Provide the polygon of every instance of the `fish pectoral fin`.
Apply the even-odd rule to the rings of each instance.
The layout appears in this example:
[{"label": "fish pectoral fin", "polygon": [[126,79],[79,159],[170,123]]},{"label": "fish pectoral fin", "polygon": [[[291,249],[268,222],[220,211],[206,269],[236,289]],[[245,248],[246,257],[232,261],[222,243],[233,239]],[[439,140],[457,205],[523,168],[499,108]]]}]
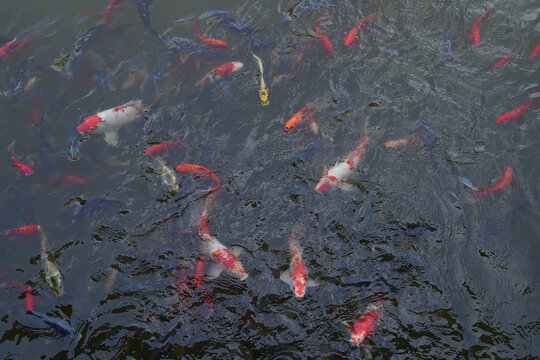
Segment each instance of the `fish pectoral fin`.
[{"label": "fish pectoral fin", "polygon": [[286,283],[292,288],[294,285],[293,279],[292,278],[290,270],[288,270],[284,272],[280,275],[280,280],[284,281]]},{"label": "fish pectoral fin", "polygon": [[105,140],[107,143],[108,144],[112,146],[116,146],[118,143],[118,132],[115,128],[115,130],[111,130],[105,131]]},{"label": "fish pectoral fin", "polygon": [[224,269],[224,266],[220,264],[213,264],[208,267],[207,279],[211,280],[216,278],[220,276]]},{"label": "fish pectoral fin", "polygon": [[238,258],[244,251],[244,249],[240,247],[234,246],[235,247],[231,247],[231,252]]}]

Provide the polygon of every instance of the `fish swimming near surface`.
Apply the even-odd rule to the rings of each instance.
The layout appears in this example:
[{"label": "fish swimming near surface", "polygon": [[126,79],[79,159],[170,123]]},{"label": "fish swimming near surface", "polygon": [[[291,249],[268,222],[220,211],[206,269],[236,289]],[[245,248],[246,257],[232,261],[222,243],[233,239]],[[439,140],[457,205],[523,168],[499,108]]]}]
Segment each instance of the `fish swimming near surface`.
[{"label": "fish swimming near surface", "polygon": [[100,133],[105,135],[105,140],[109,145],[116,146],[118,143],[118,132],[119,128],[142,117],[143,113],[142,100],[133,100],[125,104],[117,107],[102,111],[85,119],[77,128],[77,131],[82,134],[89,133]]},{"label": "fish swimming near surface", "polygon": [[348,47],[352,45],[356,38],[359,32],[359,30],[365,27],[380,16],[380,14],[374,14],[367,16],[364,20],[360,21],[351,29],[347,35],[344,40],[344,45]]},{"label": "fish swimming near surface", "polygon": [[341,162],[337,163],[324,173],[316,186],[315,190],[322,194],[326,193],[331,190],[336,188],[340,188],[343,190],[350,190],[351,186],[350,184],[344,183],[347,177],[353,174],[353,173],[361,162],[365,155],[366,150],[370,140],[366,134],[362,139],[359,146],[352,152],[344,157]]},{"label": "fish swimming near surface", "polygon": [[169,142],[164,142],[157,144],[152,145],[152,146],[144,151],[143,154],[148,155],[146,154],[155,156],[160,154],[171,148],[179,147],[179,146],[183,145],[182,141],[167,141]]},{"label": "fish swimming near surface", "polygon": [[17,55],[17,50],[30,46],[30,41],[34,35],[34,32],[22,39],[17,41],[13,40],[8,42],[1,47],[0,48],[0,59],[6,59]]},{"label": "fish swimming near surface", "polygon": [[374,332],[378,323],[381,318],[381,310],[379,306],[373,304],[368,306],[365,312],[352,324],[344,324],[351,329],[351,336],[350,341],[354,346],[358,346],[369,336]]},{"label": "fish swimming near surface", "polygon": [[26,309],[29,312],[33,311],[35,304],[34,296],[33,296],[31,287],[25,284],[15,281],[7,281],[4,285],[15,287],[24,290],[25,294]]},{"label": "fish swimming near surface", "polygon": [[479,24],[487,20],[488,16],[489,16],[490,10],[488,9],[485,14],[484,14],[475,21],[473,25],[472,29],[468,37],[472,40],[475,47],[479,47],[480,41],[481,36],[479,28]]},{"label": "fish swimming near surface", "polygon": [[196,266],[196,269],[194,279],[197,284],[201,289],[203,292],[208,307],[212,308],[214,307],[214,303],[212,299],[208,293],[207,292],[203,284],[202,280],[204,268],[204,263],[205,261],[204,257],[201,257],[198,262]]},{"label": "fish swimming near surface", "polygon": [[227,47],[227,43],[224,41],[208,37],[201,35],[200,30],[199,19],[195,17],[195,25],[197,34],[200,40],[206,45],[210,47],[217,47],[215,48],[223,47]]},{"label": "fish swimming near surface", "polygon": [[73,327],[65,321],[57,318],[51,317],[47,315],[40,312],[34,311],[29,311],[29,314],[33,315],[38,318],[46,325],[52,330],[60,337],[70,337],[75,335],[75,331]]},{"label": "fish swimming near surface", "polygon": [[18,228],[6,230],[6,231],[0,233],[0,237],[12,236],[29,235],[39,230],[40,229],[40,225],[34,224],[30,224],[32,225],[26,225]]},{"label": "fish swimming near surface", "polygon": [[207,177],[215,181],[216,185],[215,187],[211,189],[208,193],[212,193],[216,192],[220,190],[220,179],[211,171],[204,167],[199,165],[189,164],[181,164],[174,169],[177,171],[199,176]]},{"label": "fish swimming near surface", "polygon": [[530,56],[531,60],[532,59],[539,55],[540,53],[540,43],[531,51]]},{"label": "fish swimming near surface", "polygon": [[20,162],[14,152],[15,141],[14,141],[8,146],[8,150],[11,155],[13,162],[13,166],[18,169],[21,175],[21,176],[25,176],[33,174],[33,170],[31,166],[23,164],[24,163]]},{"label": "fish swimming near surface", "polygon": [[241,280],[245,280],[248,276],[243,267],[240,261],[234,253],[230,251],[227,247],[220,243],[215,237],[211,235],[207,227],[206,216],[202,215],[200,221],[199,232],[199,236],[204,243],[203,246],[205,252],[212,256],[215,261],[221,266],[221,268],[217,268],[215,276],[218,276],[222,269],[225,268]]},{"label": "fish swimming near surface", "polygon": [[269,101],[268,98],[269,94],[269,90],[266,86],[264,79],[264,71],[261,59],[256,55],[252,52],[251,54],[257,62],[259,66],[261,82],[260,80],[260,87],[259,94],[261,101],[261,106],[265,106],[269,105]]},{"label": "fish swimming near surface", "polygon": [[335,53],[334,52],[334,49],[331,42],[329,38],[320,31],[318,27],[321,22],[326,22],[332,19],[328,17],[329,18],[323,18],[316,21],[315,25],[315,29],[316,33],[320,36],[320,42],[325,49],[331,54]]},{"label": "fish swimming near surface", "polygon": [[289,270],[281,274],[280,279],[290,285],[296,298],[303,298],[306,291],[306,287],[311,286],[315,286],[318,284],[308,279],[306,267],[303,257],[303,252],[295,238],[295,234],[292,234],[289,239],[289,245],[291,253],[291,262]]},{"label": "fish swimming near surface", "polygon": [[510,58],[515,48],[514,46],[507,55],[492,66],[492,69],[496,69],[504,65]]},{"label": "fish swimming near surface", "polygon": [[477,195],[473,198],[479,199],[485,196],[490,193],[501,191],[507,188],[511,183],[513,179],[514,172],[512,167],[506,167],[504,174],[495,181],[494,185],[486,189],[479,189]]},{"label": "fish swimming near surface", "polygon": [[417,138],[413,137],[408,137],[406,138],[394,140],[390,140],[385,142],[384,145],[385,148],[401,148],[406,146],[413,142]]},{"label": "fish swimming near surface", "polygon": [[[313,101],[308,103],[288,120],[285,126],[285,130],[289,131],[290,130],[298,125],[302,122],[304,118],[308,117],[309,119],[310,124],[315,122],[315,121],[312,115],[313,112],[315,107],[315,103]],[[318,131],[318,126],[317,129]]]},{"label": "fish swimming near surface", "polygon": [[536,90],[533,94],[531,99],[529,103],[525,105],[523,105],[504,114],[500,116],[496,119],[496,123],[499,124],[507,122],[509,123],[513,123],[519,121],[519,120],[524,113],[533,105],[535,97],[535,94],[539,92],[540,90]]},{"label": "fish swimming near surface", "polygon": [[207,85],[231,76],[242,69],[244,65],[240,62],[231,62],[220,66],[216,68],[206,75],[203,79],[198,82],[198,84],[203,84]]}]

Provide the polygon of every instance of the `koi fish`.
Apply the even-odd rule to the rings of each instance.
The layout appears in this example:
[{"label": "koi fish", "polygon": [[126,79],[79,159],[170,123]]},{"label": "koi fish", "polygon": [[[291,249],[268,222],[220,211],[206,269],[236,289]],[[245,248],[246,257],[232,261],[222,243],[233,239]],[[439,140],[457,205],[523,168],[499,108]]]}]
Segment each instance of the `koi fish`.
[{"label": "koi fish", "polygon": [[338,187],[344,190],[350,190],[350,185],[344,182],[345,178],[353,173],[364,157],[366,149],[369,143],[369,139],[366,134],[362,139],[359,146],[352,152],[344,157],[342,162],[337,163],[326,172],[323,175],[316,186],[315,190],[322,194],[326,193],[334,188]]},{"label": "koi fish", "polygon": [[187,309],[191,308],[191,302],[192,292],[190,288],[189,275],[188,271],[185,269],[178,271],[177,280],[177,292],[179,293],[183,307]]},{"label": "koi fish", "polygon": [[1,47],[0,48],[0,59],[4,59],[16,56],[17,55],[16,51],[22,48],[26,48],[30,45],[29,43],[30,39],[34,36],[34,33],[31,33],[31,34],[20,40],[16,41],[13,40],[8,42]]},{"label": "koi fish", "polygon": [[331,42],[328,37],[321,32],[318,27],[321,22],[325,22],[329,20],[331,20],[331,18],[327,17],[329,18],[323,18],[316,21],[315,25],[315,29],[316,33],[320,36],[320,41],[322,45],[330,54],[334,54],[334,50]]},{"label": "koi fish", "polygon": [[31,287],[25,284],[20,283],[16,281],[7,281],[6,285],[15,287],[23,289],[25,293],[25,296],[26,308],[28,312],[32,312],[34,308],[35,303]]},{"label": "koi fish", "polygon": [[[243,267],[240,261],[235,254],[222,244],[213,236],[210,233],[207,227],[206,220],[206,216],[202,215],[199,230],[199,236],[204,242],[204,250],[213,257],[218,264],[230,271],[241,280],[245,280],[248,276]],[[217,269],[219,274],[221,269]]]},{"label": "koi fish", "polygon": [[496,179],[495,184],[492,186],[486,189],[480,189],[478,190],[478,194],[473,198],[475,199],[479,199],[492,192],[500,191],[506,188],[512,182],[513,178],[513,170],[511,167],[507,167],[504,173],[500,178]]},{"label": "koi fish", "polygon": [[361,317],[356,320],[354,324],[344,324],[351,329],[351,336],[350,341],[353,345],[358,346],[369,336],[373,333],[381,316],[380,308],[372,303],[366,310]]},{"label": "koi fish", "polygon": [[44,324],[48,326],[51,329],[57,334],[62,337],[71,336],[75,336],[75,331],[72,326],[63,320],[51,317],[39,312],[35,311],[30,311],[29,313],[37,317],[42,320]]},{"label": "koi fish", "polygon": [[154,158],[160,168],[161,173],[160,175],[163,183],[168,187],[169,191],[174,192],[178,191],[180,187],[179,186],[177,182],[177,179],[174,170],[170,167],[162,160],[158,157]]},{"label": "koi fish", "polygon": [[290,269],[281,275],[280,279],[290,285],[296,298],[302,298],[304,297],[307,286],[314,286],[318,284],[307,279],[307,272],[304,260],[302,254],[302,249],[296,241],[294,234],[289,237],[289,243],[291,254],[291,260]]},{"label": "koi fish", "polygon": [[203,79],[199,81],[199,84],[203,84],[207,85],[211,84],[215,82],[231,76],[235,73],[242,69],[244,65],[240,62],[232,62],[220,66],[216,68],[206,75]]},{"label": "koi fish", "polygon": [[8,150],[12,157],[14,167],[18,169],[21,175],[21,176],[25,176],[33,174],[34,171],[33,171],[32,167],[24,164],[19,161],[14,152],[15,141],[14,141],[8,146]]},{"label": "koi fish", "polygon": [[480,43],[480,39],[481,35],[479,29],[479,24],[487,20],[490,10],[488,9],[485,14],[478,18],[474,23],[471,31],[469,35],[469,37],[473,42],[476,47],[478,47]]},{"label": "koi fish", "polygon": [[348,47],[351,45],[356,38],[358,34],[359,30],[366,26],[380,16],[380,14],[375,14],[368,16],[363,20],[357,23],[350,31],[347,35],[344,40],[344,45]]},{"label": "koi fish", "polygon": [[96,14],[97,13],[89,13],[89,15],[99,17],[106,17],[107,19],[104,25],[107,26],[109,25],[112,19],[112,11],[113,7],[118,5],[123,1],[121,0],[111,0],[108,5],[106,10],[104,12]]},{"label": "koi fish", "polygon": [[198,176],[204,176],[210,178],[216,182],[216,186],[209,191],[209,194],[220,190],[220,179],[211,171],[206,168],[199,165],[187,164],[180,164],[175,169],[176,171],[183,172]]},{"label": "koi fish", "polygon": [[199,19],[195,17],[195,25],[197,34],[200,40],[206,45],[212,47],[227,47],[227,43],[221,40],[215,39],[201,35],[200,30]]},{"label": "koi fish", "polygon": [[13,229],[7,230],[1,233],[0,232],[0,237],[12,236],[19,235],[28,235],[33,233],[39,230],[40,229],[40,225],[32,224]]},{"label": "koi fish", "polygon": [[314,105],[313,102],[309,102],[311,103],[306,104],[303,108],[293,115],[288,121],[285,126],[285,130],[289,131],[290,130],[301,123],[303,119],[307,116],[311,118],[311,114],[314,109]]},{"label": "koi fish", "polygon": [[49,260],[44,253],[45,258],[44,259],[43,267],[44,269],[45,279],[47,283],[54,292],[59,296],[64,294],[63,285],[63,279],[62,275],[59,270],[54,263]]},{"label": "koi fish", "polygon": [[507,55],[492,66],[493,69],[496,69],[500,67],[506,63],[510,58],[515,48],[514,46]]},{"label": "koi fish", "polygon": [[260,87],[259,94],[261,101],[261,105],[264,106],[270,105],[269,104],[268,98],[269,94],[269,90],[266,86],[264,79],[263,67],[261,59],[253,53],[251,53],[252,55],[258,63],[261,75],[261,82]]},{"label": "koi fish", "polygon": [[214,306],[213,300],[207,292],[202,282],[202,279],[204,267],[204,261],[205,261],[204,257],[201,257],[198,262],[196,266],[196,270],[194,279],[203,292],[208,307],[213,308]]},{"label": "koi fish", "polygon": [[384,143],[385,148],[401,148],[408,145],[408,144],[412,143],[415,139],[414,137],[409,137],[405,138],[396,140],[391,140]]},{"label": "koi fish", "polygon": [[540,43],[531,51],[530,58],[532,59],[540,54]]},{"label": "koi fish", "polygon": [[512,123],[517,121],[521,115],[522,115],[533,105],[535,97],[534,96],[538,91],[538,90],[533,94],[532,98],[528,104],[524,105],[521,106],[506,113],[502,115],[496,119],[496,123],[499,124],[506,122],[508,122]]},{"label": "koi fish", "polygon": [[86,180],[74,175],[66,175],[59,178],[53,180],[49,183],[43,186],[43,189],[47,189],[54,185],[61,184],[61,183],[66,184],[79,185],[83,185],[87,183],[87,181]]},{"label": "koi fish", "polygon": [[109,145],[116,146],[118,143],[118,131],[120,127],[133,121],[141,117],[143,110],[141,100],[133,100],[118,107],[102,111],[85,119],[77,128],[77,131],[81,134],[93,132],[98,133],[103,133],[105,136],[105,140]]},{"label": "koi fish", "polygon": [[172,147],[182,146],[180,145],[184,144],[180,141],[168,141],[170,142],[165,142],[158,144],[153,145],[142,153],[145,154],[149,154],[155,156],[159,154]]}]

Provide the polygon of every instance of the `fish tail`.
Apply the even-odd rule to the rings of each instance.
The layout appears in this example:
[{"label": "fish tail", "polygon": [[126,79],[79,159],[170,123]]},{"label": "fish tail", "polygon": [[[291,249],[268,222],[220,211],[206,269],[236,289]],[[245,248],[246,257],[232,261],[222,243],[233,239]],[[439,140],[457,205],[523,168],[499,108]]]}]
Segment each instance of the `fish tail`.
[{"label": "fish tail", "polygon": [[199,20],[196,16],[195,20],[195,24],[196,32],[198,36],[201,40],[204,40],[204,38],[201,34],[200,31],[200,27]]}]

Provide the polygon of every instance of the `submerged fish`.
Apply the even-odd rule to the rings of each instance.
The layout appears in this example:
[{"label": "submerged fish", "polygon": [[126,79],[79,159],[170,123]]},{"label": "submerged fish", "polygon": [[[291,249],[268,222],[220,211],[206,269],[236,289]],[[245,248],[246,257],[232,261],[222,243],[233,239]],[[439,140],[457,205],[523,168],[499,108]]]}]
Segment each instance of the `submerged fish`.
[{"label": "submerged fish", "polygon": [[476,47],[478,47],[480,43],[480,39],[481,35],[479,29],[479,24],[487,20],[490,10],[488,9],[485,14],[484,14],[475,21],[473,25],[472,29],[469,35],[469,37],[473,42]]},{"label": "submerged fish", "polygon": [[242,69],[244,65],[240,62],[232,62],[220,66],[216,68],[206,75],[203,79],[198,82],[198,84],[203,84],[207,85],[231,76]]},{"label": "submerged fish", "polygon": [[174,169],[167,165],[165,161],[158,157],[154,157],[154,159],[160,168],[160,176],[162,181],[167,187],[170,191],[174,192],[178,191],[180,187],[177,182],[176,174]]},{"label": "submerged fish", "polygon": [[513,171],[512,167],[507,167],[504,173],[501,177],[496,180],[494,185],[486,189],[481,189],[477,190],[478,194],[473,198],[479,199],[490,193],[495,192],[501,191],[509,186],[513,179]]},{"label": "submerged fish", "polygon": [[13,40],[8,42],[1,47],[0,48],[0,59],[4,59],[16,56],[17,54],[17,50],[30,46],[29,42],[34,35],[34,33],[31,33],[31,34],[22,39],[17,41]]},{"label": "submerged fish", "polygon": [[259,66],[261,80],[260,85],[259,95],[261,100],[261,106],[265,106],[269,105],[269,101],[268,98],[269,94],[269,90],[266,86],[264,79],[264,74],[262,62],[260,58],[256,55],[253,53],[250,54],[255,58]]},{"label": "submerged fish", "polygon": [[155,156],[173,147],[177,147],[183,145],[182,141],[170,141],[168,142],[164,142],[157,144],[153,145],[149,148],[144,151],[143,154],[147,154]]},{"label": "submerged fish", "polygon": [[34,224],[30,224],[32,225],[28,225],[13,229],[7,230],[3,232],[0,233],[0,237],[13,236],[24,235],[28,235],[33,233],[39,230],[40,229],[40,225]]},{"label": "submerged fish", "polygon": [[496,123],[499,124],[506,122],[510,123],[518,121],[523,114],[533,105],[535,97],[535,94],[539,92],[539,90],[538,90],[533,93],[533,94],[531,99],[529,103],[525,105],[523,105],[504,114],[500,116],[496,119]]},{"label": "submerged fish", "polygon": [[106,19],[104,25],[107,26],[109,25],[112,19],[112,11],[113,7],[118,5],[123,1],[121,0],[110,0],[106,10],[104,12],[100,13],[89,13],[90,15],[98,17],[105,17]]},{"label": "submerged fish", "polygon": [[345,324],[350,328],[351,332],[351,336],[350,341],[353,345],[358,346],[369,336],[374,332],[379,321],[381,317],[381,309],[377,305],[371,304],[373,305],[368,306],[366,310],[362,315],[362,316],[355,321],[354,324]]},{"label": "submerged fish", "polygon": [[374,14],[367,16],[364,20],[360,21],[351,29],[347,35],[344,40],[344,45],[348,47],[352,45],[356,38],[360,29],[361,29],[368,25],[380,16],[380,14]]},{"label": "submerged fish", "polygon": [[215,39],[201,35],[200,30],[199,19],[195,17],[195,25],[197,34],[200,40],[206,45],[212,47],[227,47],[227,43],[221,40]]},{"label": "submerged fish", "polygon": [[306,266],[302,255],[303,251],[295,239],[295,234],[292,234],[289,239],[289,243],[291,254],[291,260],[290,269],[281,275],[280,279],[290,285],[296,298],[304,298],[306,287],[311,286],[317,286],[315,282],[308,280]]},{"label": "submerged fish", "polygon": [[82,134],[92,132],[97,133],[101,133],[105,135],[105,141],[112,146],[116,146],[118,143],[118,131],[120,127],[141,118],[143,114],[142,100],[133,100],[123,105],[100,112],[85,119],[77,128],[78,132]]},{"label": "submerged fish", "polygon": [[87,200],[78,198],[69,202],[76,202],[62,213],[57,223],[57,225],[62,227],[74,224],[83,225],[87,226],[92,223],[111,217],[122,204],[121,201],[110,199],[96,198]]},{"label": "submerged fish", "polygon": [[66,322],[60,319],[51,317],[45,314],[35,311],[29,311],[29,314],[33,315],[40,319],[46,325],[58,335],[61,337],[74,336],[75,332],[74,328]]},{"label": "submerged fish", "polygon": [[362,139],[359,146],[352,152],[343,158],[342,162],[337,163],[326,172],[323,175],[316,186],[315,190],[320,193],[324,194],[333,189],[338,188],[345,190],[350,190],[350,184],[345,183],[345,179],[354,172],[364,157],[369,141],[367,134]]},{"label": "submerged fish", "polygon": [[212,299],[208,293],[207,292],[203,284],[202,279],[204,268],[204,264],[205,260],[204,257],[201,257],[198,262],[196,266],[196,270],[194,278],[195,281],[199,287],[203,292],[207,304],[210,308],[214,308],[214,303]]},{"label": "submerged fish", "polygon": [[13,162],[13,166],[18,169],[21,175],[24,176],[30,175],[34,172],[31,166],[26,165],[19,161],[14,152],[15,141],[14,141],[8,146],[8,150],[12,157]]},{"label": "submerged fish", "polygon": [[333,54],[334,50],[331,42],[328,37],[321,32],[318,27],[321,22],[325,22],[331,20],[331,18],[323,18],[318,20],[317,20],[315,24],[315,29],[316,33],[320,36],[320,42],[325,49],[331,54]]}]

